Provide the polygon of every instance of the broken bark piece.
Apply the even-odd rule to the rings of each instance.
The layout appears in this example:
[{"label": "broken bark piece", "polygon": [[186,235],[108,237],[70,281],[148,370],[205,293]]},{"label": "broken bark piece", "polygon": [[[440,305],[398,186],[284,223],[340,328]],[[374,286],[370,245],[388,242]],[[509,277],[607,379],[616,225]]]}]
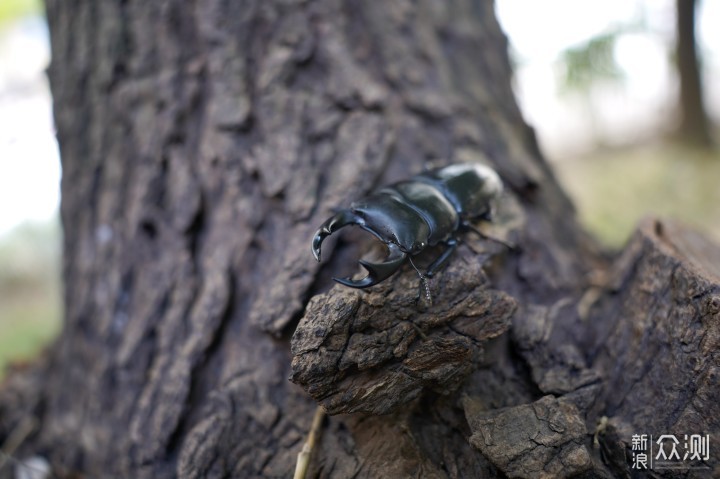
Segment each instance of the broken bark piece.
[{"label": "broken bark piece", "polygon": [[300,385],[331,414],[362,411],[377,414],[386,414],[414,399],[426,388],[442,393],[456,389],[472,370],[482,351],[482,343],[505,332],[516,307],[515,300],[505,293],[491,289],[477,256],[467,254],[465,258],[455,258],[451,266],[437,276],[430,284],[435,296],[435,303],[427,309],[417,302],[417,277],[406,270],[391,281],[378,285],[366,293],[340,286],[313,298],[292,339],[292,381]]},{"label": "broken bark piece", "polygon": [[467,396],[463,402],[466,417],[472,433],[468,441],[508,477],[525,478],[558,478],[574,476],[592,469],[592,461],[588,451],[584,444],[586,432],[585,424],[577,408],[570,402],[550,396],[546,396],[533,403],[496,410],[484,410],[483,406]]},{"label": "broken bark piece", "polygon": [[523,306],[513,318],[512,338],[521,356],[526,360],[534,382],[543,393],[559,395],[565,394],[602,381],[599,372],[588,367],[585,357],[574,336],[580,336],[582,332],[582,325],[575,324],[573,311],[577,303],[572,298],[563,298],[548,306],[535,305]]},{"label": "broken bark piece", "polygon": [[[606,415],[624,443],[630,446],[633,435],[675,435],[680,442],[693,434],[717,436],[720,431],[720,355],[720,248],[696,233],[675,222],[655,220],[646,220],[630,241],[612,274],[609,287],[592,308],[588,326],[593,328],[594,347],[588,350],[588,356],[593,359],[592,368],[604,372],[606,379],[603,389],[589,415],[590,420]],[[702,464],[686,462],[685,466],[701,466],[720,471],[720,455],[711,453],[709,460]]]}]

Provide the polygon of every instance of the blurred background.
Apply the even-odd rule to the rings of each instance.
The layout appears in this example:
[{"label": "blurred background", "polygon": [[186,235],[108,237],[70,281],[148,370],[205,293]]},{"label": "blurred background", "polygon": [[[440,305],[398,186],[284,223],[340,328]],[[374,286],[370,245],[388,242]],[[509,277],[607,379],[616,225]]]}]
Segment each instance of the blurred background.
[{"label": "blurred background", "polygon": [[[647,215],[674,216],[699,228],[720,243],[720,154],[717,150],[720,115],[720,0],[547,0],[539,3],[527,0],[495,0],[498,18],[509,39],[515,71],[514,86],[525,120],[535,128],[544,151],[576,205],[582,222],[609,248],[620,248],[639,219]],[[0,379],[10,362],[17,364],[31,357],[59,331],[61,314],[60,271],[61,230],[58,217],[60,166],[52,119],[50,90],[44,73],[49,61],[49,40],[40,0],[0,0]]]},{"label": "blurred background", "polygon": [[58,215],[60,170],[58,149],[54,134],[49,86],[44,72],[49,62],[49,38],[41,0],[0,0],[0,379],[10,361],[22,361],[30,358],[59,331],[61,316],[60,283],[59,267],[61,232]]}]

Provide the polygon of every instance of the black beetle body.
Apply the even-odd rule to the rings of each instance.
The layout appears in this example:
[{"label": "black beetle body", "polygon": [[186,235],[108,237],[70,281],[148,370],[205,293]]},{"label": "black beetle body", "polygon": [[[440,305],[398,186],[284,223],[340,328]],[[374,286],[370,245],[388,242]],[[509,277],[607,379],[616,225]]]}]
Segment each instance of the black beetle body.
[{"label": "black beetle body", "polygon": [[405,260],[418,254],[428,247],[443,244],[448,247],[428,268],[421,278],[430,277],[450,256],[458,244],[456,234],[467,229],[477,231],[471,226],[470,221],[481,219],[490,220],[494,202],[502,192],[502,184],[496,172],[487,166],[473,163],[451,165],[422,173],[408,180],[399,182],[383,188],[358,201],[352,202],[349,208],[340,211],[321,225],[314,235],[312,249],[315,258],[320,261],[322,243],[326,237],[347,225],[356,225],[369,232],[388,246],[389,254],[384,262],[376,263],[360,260],[369,275],[357,281],[350,278],[333,278],[348,287],[365,288],[385,280],[398,270]]}]

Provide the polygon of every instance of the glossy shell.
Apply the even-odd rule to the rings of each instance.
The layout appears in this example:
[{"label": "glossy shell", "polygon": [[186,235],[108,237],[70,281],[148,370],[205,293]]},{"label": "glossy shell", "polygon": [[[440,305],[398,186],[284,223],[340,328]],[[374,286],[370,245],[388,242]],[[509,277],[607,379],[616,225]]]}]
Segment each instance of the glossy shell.
[{"label": "glossy shell", "polygon": [[447,250],[436,263],[444,262],[456,245],[455,235],[473,219],[491,219],[494,201],[502,193],[502,183],[494,170],[483,165],[470,163],[462,163],[428,171],[380,189],[366,197],[352,203],[349,208],[340,211],[328,220],[317,230],[313,239],[312,250],[316,259],[320,261],[321,245],[325,237],[348,225],[356,225],[374,235],[388,246],[389,254],[385,261],[380,263],[360,262],[369,272],[368,276],[358,281],[349,278],[336,280],[348,286],[364,288],[378,283],[393,274],[402,264],[408,256],[416,255],[428,247],[444,243],[448,245]]}]

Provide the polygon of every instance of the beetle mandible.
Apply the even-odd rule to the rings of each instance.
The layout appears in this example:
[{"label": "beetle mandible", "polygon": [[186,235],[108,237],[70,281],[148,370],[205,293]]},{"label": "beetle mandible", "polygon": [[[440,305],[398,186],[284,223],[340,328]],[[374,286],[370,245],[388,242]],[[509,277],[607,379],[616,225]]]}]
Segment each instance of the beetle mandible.
[{"label": "beetle mandible", "polygon": [[[477,220],[491,221],[494,203],[502,191],[502,181],[493,169],[477,163],[459,163],[424,172],[404,181],[398,182],[378,190],[366,197],[352,203],[349,208],[341,210],[322,224],[315,234],[312,243],[312,251],[316,260],[320,261],[322,244],[325,238],[347,225],[356,225],[372,234],[385,244],[389,251],[387,258],[379,263],[362,260],[358,261],[368,272],[367,276],[356,281],[351,278],[332,278],[337,282],[352,288],[368,288],[392,276],[408,258],[423,281],[429,277],[447,261],[457,247],[459,233],[470,230],[479,233],[470,222]],[[427,248],[442,244],[446,249],[428,267],[422,274],[413,263],[412,258]]]}]

